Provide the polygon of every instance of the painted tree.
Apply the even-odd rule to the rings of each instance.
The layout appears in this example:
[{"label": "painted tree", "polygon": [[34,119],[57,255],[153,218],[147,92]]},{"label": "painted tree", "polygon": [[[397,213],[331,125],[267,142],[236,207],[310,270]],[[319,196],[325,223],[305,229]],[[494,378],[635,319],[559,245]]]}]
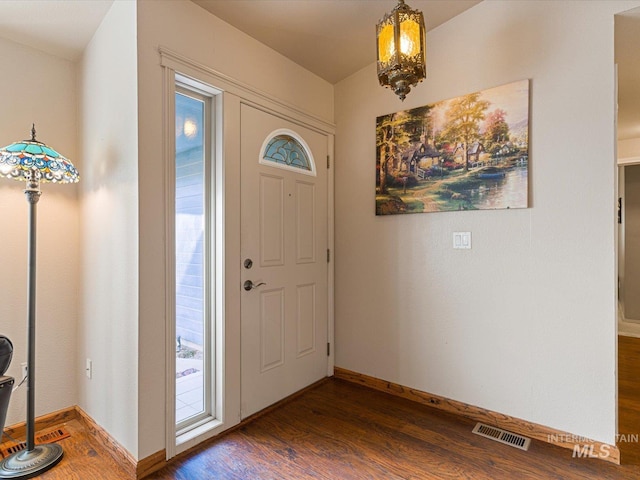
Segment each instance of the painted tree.
[{"label": "painted tree", "polygon": [[377,118],[376,132],[377,148],[378,177],[379,193],[382,194],[387,194],[387,184],[386,180],[388,172],[388,165],[392,155],[392,147],[391,140],[393,136],[394,128],[394,123],[393,118],[395,114],[389,114],[391,115],[382,116]]},{"label": "painted tree", "polygon": [[488,151],[492,149],[494,145],[498,146],[508,141],[509,141],[509,127],[505,120],[506,112],[501,109],[497,109],[488,114],[485,122],[484,135],[485,146]]},{"label": "painted tree", "polygon": [[379,174],[378,181],[380,194],[386,194],[388,189],[387,182],[387,176],[389,173],[389,165],[400,152],[409,145],[410,137],[404,128],[407,118],[407,112],[397,112],[395,113],[383,116],[377,118],[376,133]]},{"label": "painted tree", "polygon": [[405,112],[402,128],[408,137],[410,142],[417,142],[421,140],[424,135],[425,138],[430,138],[433,133],[433,123],[430,112],[433,108],[433,105],[427,105],[415,108],[414,108]]},{"label": "painted tree", "polygon": [[480,92],[460,97],[450,101],[449,106],[445,114],[446,122],[441,135],[452,143],[461,144],[464,152],[464,169],[468,172],[469,164],[469,147],[476,141],[480,141],[480,123],[485,117],[485,112],[489,106],[489,102],[480,99]]}]

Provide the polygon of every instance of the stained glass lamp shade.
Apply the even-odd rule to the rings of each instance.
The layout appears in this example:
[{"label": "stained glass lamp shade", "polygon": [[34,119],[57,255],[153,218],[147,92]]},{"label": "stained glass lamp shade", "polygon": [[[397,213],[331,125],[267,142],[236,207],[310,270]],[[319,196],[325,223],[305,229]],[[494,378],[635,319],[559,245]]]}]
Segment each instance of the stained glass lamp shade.
[{"label": "stained glass lamp shade", "polygon": [[27,181],[37,171],[37,179],[42,182],[67,183],[77,183],[79,179],[79,173],[70,161],[53,149],[35,139],[35,128],[32,128],[32,139],[13,143],[0,149],[0,176]]},{"label": "stained glass lamp shade", "polygon": [[54,466],[61,460],[63,453],[61,446],[55,443],[35,445],[35,338],[36,314],[36,209],[40,196],[40,182],[65,183],[75,183],[79,181],[78,172],[71,162],[54,150],[35,138],[35,125],[31,131],[31,139],[13,143],[0,149],[0,177],[26,181],[25,195],[29,204],[29,220],[27,278],[27,392],[26,448],[10,455],[0,460],[0,479],[23,479],[32,478]]}]

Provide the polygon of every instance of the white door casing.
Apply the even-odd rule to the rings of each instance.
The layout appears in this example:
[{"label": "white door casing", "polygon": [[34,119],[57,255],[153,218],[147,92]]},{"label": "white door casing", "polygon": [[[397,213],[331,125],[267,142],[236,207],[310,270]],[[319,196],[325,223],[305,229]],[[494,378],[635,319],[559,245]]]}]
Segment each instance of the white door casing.
[{"label": "white door casing", "polygon": [[[241,291],[241,416],[245,418],[326,376],[327,372],[328,305],[327,226],[328,213],[326,160],[329,141],[328,136],[244,103],[241,107],[241,226],[242,282],[265,283],[248,291]],[[288,132],[306,148],[316,163],[313,173],[264,161],[262,156],[266,141],[278,132]],[[251,258],[252,268],[246,268],[244,262]]]}]

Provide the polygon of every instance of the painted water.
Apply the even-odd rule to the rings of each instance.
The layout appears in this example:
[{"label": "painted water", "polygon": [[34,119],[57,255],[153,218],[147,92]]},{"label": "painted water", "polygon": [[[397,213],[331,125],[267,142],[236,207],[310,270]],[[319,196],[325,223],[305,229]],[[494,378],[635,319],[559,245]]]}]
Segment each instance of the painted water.
[{"label": "painted water", "polygon": [[528,169],[525,165],[507,170],[503,178],[493,179],[484,179],[481,184],[475,188],[471,188],[465,192],[468,198],[469,203],[474,207],[471,208],[484,209],[527,208],[528,180]]}]

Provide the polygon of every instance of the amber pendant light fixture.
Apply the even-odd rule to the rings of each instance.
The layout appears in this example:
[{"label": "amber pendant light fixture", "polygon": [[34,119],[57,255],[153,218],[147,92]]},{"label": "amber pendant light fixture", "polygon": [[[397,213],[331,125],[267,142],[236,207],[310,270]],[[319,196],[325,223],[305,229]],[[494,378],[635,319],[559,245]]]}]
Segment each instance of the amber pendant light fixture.
[{"label": "amber pendant light fixture", "polygon": [[391,88],[401,100],[405,99],[411,88],[424,79],[426,70],[425,57],[426,48],[425,41],[425,26],[422,12],[410,8],[403,0],[399,0],[398,5],[377,24],[377,73],[379,81],[382,86]]}]

